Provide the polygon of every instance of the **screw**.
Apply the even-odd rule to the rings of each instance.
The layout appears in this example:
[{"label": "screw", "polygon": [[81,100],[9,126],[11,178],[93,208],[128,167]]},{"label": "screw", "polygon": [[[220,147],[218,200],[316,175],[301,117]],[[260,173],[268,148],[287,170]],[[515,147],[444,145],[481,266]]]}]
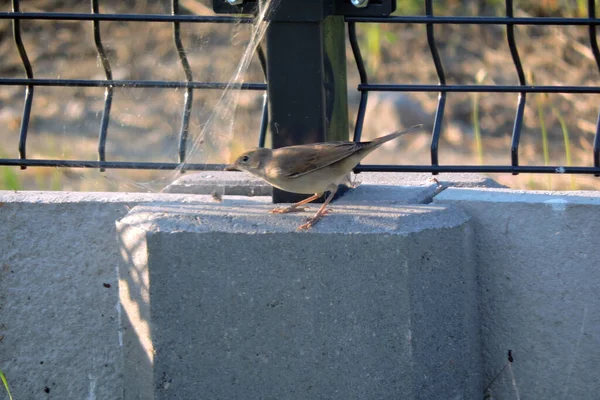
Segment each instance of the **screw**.
[{"label": "screw", "polygon": [[351,0],[351,2],[355,7],[360,8],[364,8],[368,6],[369,0]]},{"label": "screw", "polygon": [[245,1],[243,0],[227,0],[225,1],[231,5],[239,5],[243,3]]}]

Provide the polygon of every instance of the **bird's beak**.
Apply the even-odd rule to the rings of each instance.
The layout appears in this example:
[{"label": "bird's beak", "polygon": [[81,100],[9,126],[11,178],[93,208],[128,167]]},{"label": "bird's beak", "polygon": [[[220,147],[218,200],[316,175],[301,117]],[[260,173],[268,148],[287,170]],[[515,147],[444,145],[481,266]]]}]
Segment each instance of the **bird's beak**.
[{"label": "bird's beak", "polygon": [[240,171],[237,167],[237,165],[235,164],[230,164],[225,167],[225,171]]}]

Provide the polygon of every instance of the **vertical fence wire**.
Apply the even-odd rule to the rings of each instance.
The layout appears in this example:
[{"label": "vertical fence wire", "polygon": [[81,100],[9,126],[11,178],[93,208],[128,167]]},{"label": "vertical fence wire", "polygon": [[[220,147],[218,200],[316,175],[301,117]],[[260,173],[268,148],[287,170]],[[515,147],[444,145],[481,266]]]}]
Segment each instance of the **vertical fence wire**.
[{"label": "vertical fence wire", "polygon": [[[26,150],[27,136],[31,113],[34,90],[34,85],[28,84],[25,91],[25,98],[19,137],[19,143],[18,148],[20,159],[25,160],[26,158]],[[34,79],[32,67],[22,40],[21,21],[16,18],[12,20],[13,24],[13,37],[22,61],[25,71],[27,79]],[[12,12],[20,12],[20,5],[18,0],[12,0]],[[22,171],[28,167],[21,165]]]},{"label": "vertical fence wire", "polygon": [[[189,128],[189,122],[191,113],[193,98],[193,88],[187,86],[184,98],[184,109],[183,113],[179,139],[179,162],[184,163],[186,159],[186,151]],[[180,22],[176,21],[173,24],[173,33],[175,46],[188,83],[193,82],[193,76],[190,65],[188,61],[186,51],[183,46],[181,39]],[[172,0],[172,15],[176,15],[179,14],[179,0]],[[184,172],[183,167],[180,172]]]},{"label": "vertical fence wire", "polygon": [[[368,84],[368,79],[366,70],[358,42],[356,31],[356,27],[354,22],[348,22],[348,29],[349,39],[359,75],[361,85]],[[356,142],[360,141],[365,117],[368,98],[368,90],[361,90],[360,99],[356,120],[353,140]]]},{"label": "vertical fence wire", "polygon": [[[436,166],[439,165],[439,160],[438,151],[441,132],[446,101],[446,91],[439,92],[438,103],[434,120],[431,143],[431,157],[432,165]],[[434,63],[440,86],[446,85],[445,74],[437,48],[434,32],[434,23],[427,23],[426,28],[427,40]],[[425,5],[426,7],[426,17],[433,17],[433,0],[427,0]],[[437,172],[433,172],[433,175],[437,175]]]},{"label": "vertical fence wire", "polygon": [[[600,73],[600,51],[598,45],[597,38],[596,25],[590,24],[589,27],[589,31],[590,43],[599,73]],[[593,161],[595,167],[600,167],[600,110],[597,119],[596,130],[593,145]],[[590,19],[594,19],[596,15],[595,8],[595,0],[588,0],[588,16]],[[595,176],[600,176],[600,174],[595,174]]]},{"label": "vertical fence wire", "polygon": [[[511,143],[511,165],[514,167],[519,167],[518,152],[526,99],[526,92],[520,92],[518,100],[518,104],[513,129]],[[517,72],[520,86],[525,86],[526,84],[525,74],[521,63],[514,35],[514,24],[508,23],[506,27],[507,31],[507,39],[513,62]],[[506,12],[506,16],[509,18],[513,18],[513,4],[512,0],[505,0]],[[516,175],[519,173],[513,171],[512,175]]]},{"label": "vertical fence wire", "polygon": [[[102,116],[98,142],[98,158],[100,162],[106,161],[106,146],[107,132],[110,119],[110,115],[114,90],[112,86],[105,87],[104,107]],[[103,46],[100,31],[100,24],[98,20],[93,20],[94,41],[98,56],[102,63],[105,74],[106,80],[113,81],[111,66]],[[99,5],[98,0],[91,0],[92,12],[94,14],[99,14]],[[100,171],[104,171],[104,168],[100,168]]]},{"label": "vertical fence wire", "polygon": [[[268,109],[268,90],[263,95],[263,107],[260,126],[258,146],[261,147],[265,147],[266,136],[268,125],[269,118]],[[258,57],[264,76],[266,83],[268,78],[267,69],[267,62],[265,52],[262,45],[258,45],[257,50]]]}]

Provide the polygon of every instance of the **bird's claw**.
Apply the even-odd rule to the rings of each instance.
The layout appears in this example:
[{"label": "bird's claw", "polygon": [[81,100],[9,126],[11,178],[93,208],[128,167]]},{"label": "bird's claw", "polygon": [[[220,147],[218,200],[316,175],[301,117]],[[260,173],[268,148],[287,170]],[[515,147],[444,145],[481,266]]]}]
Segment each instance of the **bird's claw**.
[{"label": "bird's claw", "polygon": [[298,231],[307,230],[311,228],[326,215],[330,213],[331,209],[325,209],[319,214],[318,214],[311,218],[305,223],[301,225],[297,228]]},{"label": "bird's claw", "polygon": [[307,230],[309,229],[317,223],[321,218],[320,216],[318,217],[314,217],[305,223],[301,225],[296,229],[299,231]]}]

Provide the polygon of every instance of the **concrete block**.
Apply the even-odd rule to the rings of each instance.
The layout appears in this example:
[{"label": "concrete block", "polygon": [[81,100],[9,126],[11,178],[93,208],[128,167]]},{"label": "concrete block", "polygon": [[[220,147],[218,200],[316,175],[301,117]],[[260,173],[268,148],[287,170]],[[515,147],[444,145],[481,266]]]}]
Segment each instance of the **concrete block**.
[{"label": "concrete block", "polygon": [[214,192],[220,195],[259,196],[271,196],[272,192],[272,187],[263,180],[245,172],[215,171],[205,171],[207,172],[186,173],[170,184],[163,191],[167,193],[177,193],[200,194],[210,195]]},{"label": "concrete block", "polygon": [[439,183],[445,187],[495,188],[500,188],[505,187],[498,183],[491,178],[483,174],[465,173],[442,173],[435,176],[429,173],[390,173],[386,172],[380,173],[367,172],[355,175],[358,181],[365,185],[381,185],[385,186],[389,185],[404,186],[427,186],[432,184],[432,177],[439,181]]},{"label": "concrete block", "polygon": [[[7,378],[14,399],[122,399],[122,349],[119,342],[119,307],[117,269],[120,259],[116,243],[115,221],[127,214],[130,208],[138,204],[155,200],[186,202],[191,196],[169,194],[115,193],[24,192],[0,191],[0,318],[0,367]],[[0,387],[0,398],[5,399],[4,389]]]},{"label": "concrete block", "polygon": [[124,319],[125,399],[191,399],[195,398],[250,399],[384,399],[481,399],[482,388],[472,236],[468,216],[447,206],[367,205],[335,204],[333,212],[306,234],[294,231],[307,214],[270,215],[265,212],[272,206],[263,198],[226,200],[222,203],[144,205],[136,207],[116,225],[123,259],[119,284]]},{"label": "concrete block", "polygon": [[[415,204],[427,204],[440,190],[437,184],[431,180],[432,175],[425,173],[361,173],[353,177],[360,184],[357,189],[360,193],[356,194],[352,190],[339,199],[350,196],[351,201],[361,201],[364,197],[363,192],[369,194],[372,199],[384,202],[394,201],[398,203]],[[251,196],[272,196],[272,187],[262,180],[244,172],[211,171],[186,174],[182,176],[164,190],[168,193],[181,193],[208,194]],[[443,187],[485,187],[493,188],[504,187],[485,175],[475,174],[460,174],[440,174],[435,177]],[[391,195],[390,188],[402,189]]]},{"label": "concrete block", "polygon": [[[494,399],[594,399],[600,391],[599,369],[600,361],[600,255],[598,249],[598,235],[600,224],[600,192],[530,192],[496,189],[457,189],[451,188],[438,195],[433,204],[460,206],[473,218],[479,286],[482,345],[486,386],[502,371],[491,386],[488,394]],[[503,370],[509,348],[515,361]]]}]

